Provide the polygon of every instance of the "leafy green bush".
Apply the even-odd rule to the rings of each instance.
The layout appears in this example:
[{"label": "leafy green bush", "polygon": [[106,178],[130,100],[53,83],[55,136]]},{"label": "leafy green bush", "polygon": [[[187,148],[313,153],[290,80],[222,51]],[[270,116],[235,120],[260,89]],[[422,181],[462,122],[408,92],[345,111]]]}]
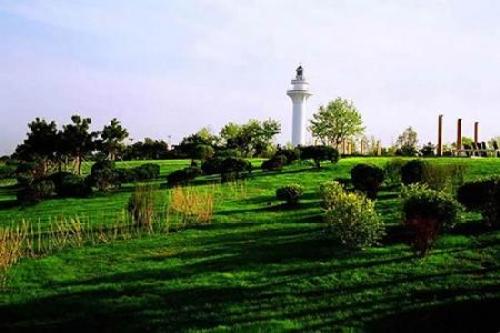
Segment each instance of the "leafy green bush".
[{"label": "leafy green bush", "polygon": [[332,147],[328,146],[319,145],[317,146],[306,146],[300,148],[300,156],[302,160],[307,160],[311,159],[314,161],[315,167],[319,169],[321,161],[329,161],[335,164],[339,159],[339,154],[337,150]]},{"label": "leafy green bush", "polygon": [[127,207],[128,212],[133,221],[135,225],[145,228],[151,228],[153,223],[154,213],[154,191],[151,185],[138,184],[129,199]]},{"label": "leafy green bush", "polygon": [[240,150],[236,149],[224,149],[216,151],[213,157],[216,158],[221,159],[230,158],[241,158],[242,156],[242,154]]},{"label": "leafy green bush", "polygon": [[442,191],[454,192],[459,186],[463,184],[466,169],[464,165],[460,164],[438,164],[426,163],[424,166],[422,178],[422,182],[428,185],[432,189]]},{"label": "leafy green bush", "polygon": [[376,212],[373,201],[369,200],[363,195],[355,193],[349,193],[343,190],[342,186],[336,182],[328,182],[321,186],[320,191],[323,201],[322,206],[326,210],[325,217],[325,222],[333,233],[334,237],[342,244],[351,249],[360,249],[376,245],[385,234],[384,224]]},{"label": "leafy green bush", "polygon": [[92,188],[88,181],[81,177],[74,174],[69,173],[62,177],[59,187],[56,184],[56,192],[59,197],[87,197],[92,194]]},{"label": "leafy green bush", "polygon": [[114,162],[107,160],[100,160],[93,164],[91,168],[91,172],[87,179],[89,185],[97,187],[99,191],[106,191],[112,187],[112,186],[119,185],[117,175],[114,169]]},{"label": "leafy green bush", "polygon": [[213,157],[215,153],[215,151],[213,147],[209,145],[204,144],[200,144],[195,147],[194,152],[194,158],[204,161],[209,159]]},{"label": "leafy green bush", "polygon": [[202,173],[201,169],[196,167],[188,167],[183,169],[175,171],[171,173],[167,176],[167,181],[169,186],[173,186],[184,185],[195,179],[197,177],[201,175]]},{"label": "leafy green bush", "polygon": [[261,167],[262,170],[267,171],[281,171],[283,167],[284,163],[285,165],[287,160],[284,155],[276,155],[270,159],[262,162]]},{"label": "leafy green bush", "polygon": [[375,199],[382,183],[384,179],[384,171],[380,168],[374,165],[366,164],[358,164],[351,169],[351,180],[353,185],[356,190],[363,192],[371,199]]},{"label": "leafy green bush", "polygon": [[38,180],[40,181],[35,181],[28,186],[22,189],[17,192],[17,200],[24,204],[33,203],[37,203],[45,199],[49,198],[54,194],[55,188],[54,182],[47,180]]},{"label": "leafy green bush", "polygon": [[151,180],[159,178],[160,174],[160,165],[153,163],[145,163],[133,169],[135,173],[135,180],[138,181],[142,181]]},{"label": "leafy green bush", "polygon": [[448,193],[429,189],[428,185],[414,184],[403,188],[402,194],[403,202],[403,216],[405,225],[414,232],[414,236],[412,240],[412,246],[416,254],[423,256],[429,251],[442,228],[452,228],[460,219],[462,208],[460,204]]},{"label": "leafy green bush", "polygon": [[401,180],[403,184],[407,185],[417,183],[421,183],[424,179],[424,169],[428,163],[424,161],[420,160],[411,160],[404,164],[401,169]]},{"label": "leafy green bush", "polygon": [[299,149],[279,149],[274,156],[283,156],[287,159],[284,161],[284,164],[289,165],[298,160],[300,155]]},{"label": "leafy green bush", "polygon": [[208,175],[219,174],[221,173],[221,168],[223,159],[221,158],[216,157],[208,159],[202,163],[201,168],[204,174]]},{"label": "leafy green bush", "polygon": [[0,179],[5,179],[14,178],[15,176],[16,166],[7,164],[2,164],[4,165],[0,165]]},{"label": "leafy green bush", "polygon": [[119,168],[114,170],[115,178],[117,185],[119,186],[123,183],[130,183],[136,181],[136,173],[134,169],[128,168]]},{"label": "leafy green bush", "polygon": [[246,160],[242,159],[232,158],[227,158],[221,162],[221,180],[224,182],[229,181],[233,181],[241,178],[241,172],[252,172],[252,166],[250,162]]},{"label": "leafy green bush", "polygon": [[288,206],[293,206],[297,205],[300,199],[304,192],[303,187],[298,184],[289,184],[289,185],[281,187],[276,190],[276,196],[278,200],[284,201],[286,202]]},{"label": "leafy green bush", "polygon": [[387,183],[391,185],[400,184],[401,182],[401,171],[403,166],[407,162],[400,158],[393,158],[385,164],[384,169],[385,179]]},{"label": "leafy green bush", "polygon": [[488,226],[500,226],[500,178],[493,178],[491,179],[479,180],[463,184],[458,190],[457,197],[459,202],[465,206],[467,210],[480,212],[482,215],[485,222]]}]

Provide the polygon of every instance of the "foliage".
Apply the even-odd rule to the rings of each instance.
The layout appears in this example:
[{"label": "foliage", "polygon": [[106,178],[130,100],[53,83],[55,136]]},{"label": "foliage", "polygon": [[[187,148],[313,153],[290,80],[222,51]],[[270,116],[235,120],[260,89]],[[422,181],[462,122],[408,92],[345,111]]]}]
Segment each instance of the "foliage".
[{"label": "foliage", "polygon": [[289,165],[296,161],[300,158],[300,150],[296,148],[283,149],[281,148],[276,151],[276,152],[274,156],[283,156],[287,159],[284,162],[284,164]]},{"label": "foliage", "polygon": [[396,153],[397,155],[406,156],[415,156],[418,151],[418,136],[416,131],[412,127],[408,127],[398,138],[396,142],[396,145],[398,149]]},{"label": "foliage", "polygon": [[237,149],[220,149],[216,151],[214,155],[214,158],[224,159],[229,157],[236,158],[241,158],[242,156],[241,151]]},{"label": "foliage", "polygon": [[92,193],[92,188],[88,182],[83,178],[77,175],[69,173],[61,177],[60,184],[56,184],[56,189],[55,187],[56,192],[59,197],[89,197]]},{"label": "foliage", "polygon": [[146,163],[132,169],[135,174],[135,180],[138,181],[142,181],[151,180],[159,178],[160,174],[160,165],[153,163]]},{"label": "foliage", "polygon": [[117,174],[114,169],[115,169],[114,161],[108,160],[101,160],[93,164],[91,168],[91,173],[87,178],[90,185],[96,186],[99,191],[105,191],[109,190],[113,186],[119,186],[119,179]]},{"label": "foliage", "polygon": [[221,173],[221,169],[222,161],[225,159],[214,157],[216,158],[211,158],[207,160],[202,163],[201,168],[204,174],[209,175],[217,174]]},{"label": "foliage", "polygon": [[188,187],[177,187],[172,190],[169,205],[169,211],[175,215],[179,220],[180,223],[185,225],[192,224],[207,224],[211,222],[214,214],[214,195],[213,191],[200,191],[199,189]]},{"label": "foliage", "polygon": [[252,166],[250,162],[244,159],[231,158],[227,158],[221,162],[221,180],[224,182],[229,181],[233,181],[241,178],[241,173],[246,172],[252,172]]},{"label": "foliage", "polygon": [[204,161],[205,161],[213,157],[215,153],[215,151],[213,147],[205,144],[200,144],[195,147],[194,152],[194,156],[193,154],[194,159],[198,159]]},{"label": "foliage", "polygon": [[465,175],[466,167],[462,164],[442,164],[426,163],[424,166],[422,178],[422,183],[427,184],[429,188],[436,190],[443,191],[447,191],[453,194],[459,186],[463,184]]},{"label": "foliage", "polygon": [[401,169],[401,180],[403,184],[407,185],[415,183],[421,183],[424,179],[424,170],[427,164],[427,162],[420,160],[411,160],[404,164]]},{"label": "foliage", "polygon": [[500,178],[492,178],[490,179],[486,179],[465,183],[458,190],[457,197],[459,202],[465,206],[468,210],[480,212],[485,222],[489,226],[500,226]]},{"label": "foliage", "polygon": [[182,139],[180,143],[174,147],[174,151],[181,156],[186,157],[193,159],[197,158],[201,159],[199,155],[200,155],[199,146],[207,146],[214,147],[217,143],[219,139],[207,128],[202,128],[201,130]]},{"label": "foliage", "polygon": [[135,160],[139,159],[148,160],[153,160],[166,159],[170,157],[169,154],[168,145],[165,141],[161,140],[154,140],[150,138],[145,138],[144,141],[139,141],[129,146],[125,147],[123,154],[123,160]]},{"label": "foliage", "polygon": [[424,145],[420,151],[421,155],[425,157],[431,157],[435,155],[436,146],[430,142],[425,145]]},{"label": "foliage", "polygon": [[1,165],[0,166],[0,180],[5,179],[14,178],[15,176],[16,166],[14,165],[7,164],[3,164]]},{"label": "foliage", "polygon": [[362,133],[364,129],[362,122],[362,118],[360,113],[351,101],[339,97],[333,101],[329,102],[326,107],[320,106],[319,111],[314,114],[309,128],[314,138],[320,140],[323,145],[333,145],[338,148],[342,141]]},{"label": "foliage", "polygon": [[320,192],[323,200],[322,207],[326,210],[325,217],[325,221],[335,238],[343,245],[351,249],[361,249],[378,244],[380,240],[384,235],[385,231],[383,222],[375,211],[374,203],[363,195],[345,192],[338,182],[330,182],[320,186]]},{"label": "foliage", "polygon": [[100,146],[101,150],[105,153],[110,160],[114,161],[118,155],[122,153],[124,149],[124,144],[123,142],[129,135],[128,131],[124,128],[116,118],[111,120],[109,125],[105,125],[101,133],[101,139]]},{"label": "foliage", "polygon": [[169,186],[185,185],[186,184],[193,180],[197,177],[201,175],[202,173],[201,169],[197,167],[188,167],[183,169],[175,171],[171,173],[167,176],[167,181]]},{"label": "foliage", "polygon": [[384,179],[384,171],[380,168],[374,165],[361,163],[363,164],[358,164],[351,169],[351,177],[352,183],[355,189],[365,193],[370,199],[375,199],[382,183],[383,183]]},{"label": "foliage", "polygon": [[72,123],[63,126],[63,130],[61,134],[61,141],[63,146],[62,151],[72,156],[75,160],[78,174],[81,175],[81,165],[84,157],[95,149],[95,139],[99,133],[95,132],[90,131],[91,118],[82,118],[78,115],[73,115],[71,118]]},{"label": "foliage", "polygon": [[244,124],[238,124],[230,122],[223,127],[220,132],[220,137],[227,148],[240,150],[245,156],[251,157],[255,155],[259,156],[268,149],[268,148],[272,143],[273,138],[281,132],[281,126],[279,122],[271,119],[263,121],[251,120]]},{"label": "foliage", "polygon": [[34,180],[42,178],[38,171],[37,164],[33,162],[22,162],[17,165],[15,172],[16,179],[18,184],[22,186],[27,186],[31,184]]},{"label": "foliage", "polygon": [[302,160],[312,159],[315,163],[315,167],[319,169],[322,166],[320,165],[321,161],[329,161],[333,163],[338,162],[339,158],[339,154],[337,150],[329,146],[310,146],[300,147],[300,156]]},{"label": "foliage", "polygon": [[37,203],[45,199],[49,198],[54,194],[55,186],[53,182],[49,180],[38,180],[26,186],[17,192],[17,200],[23,204],[32,203]]},{"label": "foliage", "polygon": [[393,184],[400,184],[402,179],[401,172],[403,166],[407,162],[400,158],[392,158],[385,164],[384,169],[385,178],[387,182],[388,183],[392,185]]},{"label": "foliage", "polygon": [[149,229],[152,227],[154,215],[154,190],[152,186],[143,184],[138,184],[129,199],[127,207],[128,212],[130,216],[134,222],[134,224],[140,227]]},{"label": "foliage", "polygon": [[271,159],[263,161],[261,165],[261,169],[265,171],[281,171],[283,167],[284,163],[285,165],[287,160],[284,155],[276,155],[271,158]]},{"label": "foliage", "polygon": [[301,185],[297,184],[291,184],[281,187],[276,190],[276,198],[279,200],[284,201],[286,202],[288,206],[294,206],[298,204],[301,196],[303,195],[304,191],[303,187]]},{"label": "foliage", "polygon": [[418,184],[414,184],[403,188],[402,194],[403,202],[403,219],[406,226],[413,231],[414,236],[411,242],[415,253],[422,256],[426,254],[430,249],[442,228],[451,228],[460,220],[462,209],[461,205],[449,194],[444,192],[429,189],[427,185]]}]

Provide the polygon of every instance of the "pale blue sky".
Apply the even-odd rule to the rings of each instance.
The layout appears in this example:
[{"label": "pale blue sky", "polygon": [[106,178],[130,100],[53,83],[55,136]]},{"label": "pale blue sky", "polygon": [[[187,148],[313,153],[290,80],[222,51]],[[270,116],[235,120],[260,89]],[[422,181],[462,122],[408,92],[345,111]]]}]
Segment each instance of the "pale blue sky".
[{"label": "pale blue sky", "polygon": [[382,1],[208,0],[187,1],[131,0],[0,0],[0,154],[10,153],[25,136],[27,122],[38,116],[64,123],[75,113],[91,117],[97,130],[114,116],[121,120],[136,140],[147,136],[166,139],[170,134],[174,142],[205,125],[216,131],[226,122],[271,118],[280,120],[284,128],[279,142],[289,142],[291,122],[291,104],[285,93],[297,64],[302,61],[314,95],[309,102],[309,113],[338,96],[352,99],[362,113],[367,127],[367,134],[372,134],[389,144],[406,126],[413,125],[421,135],[421,142],[435,140],[437,114],[445,113],[445,140],[454,141],[456,117],[464,118],[464,135],[472,135],[472,125],[475,120],[481,121],[482,140],[500,133],[500,1]]}]

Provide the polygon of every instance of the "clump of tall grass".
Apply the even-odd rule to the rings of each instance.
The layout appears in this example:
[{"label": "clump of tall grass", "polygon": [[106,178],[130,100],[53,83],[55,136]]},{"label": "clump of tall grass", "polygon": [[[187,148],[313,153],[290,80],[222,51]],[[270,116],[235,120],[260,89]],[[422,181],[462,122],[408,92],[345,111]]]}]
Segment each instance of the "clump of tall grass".
[{"label": "clump of tall grass", "polygon": [[208,224],[212,221],[214,210],[214,192],[210,190],[204,191],[191,187],[176,187],[172,189],[170,198],[169,213],[173,214],[182,225],[197,224]]},{"label": "clump of tall grass", "polygon": [[149,184],[138,184],[135,189],[130,198],[128,204],[128,211],[132,220],[134,224],[140,227],[151,229],[153,224],[154,216],[154,208],[155,198],[154,194],[155,192],[153,187]]},{"label": "clump of tall grass", "polygon": [[16,229],[10,228],[0,229],[0,287],[5,283],[5,274],[9,268],[19,260],[22,256],[22,244],[23,246],[25,232],[20,227],[14,228]]}]

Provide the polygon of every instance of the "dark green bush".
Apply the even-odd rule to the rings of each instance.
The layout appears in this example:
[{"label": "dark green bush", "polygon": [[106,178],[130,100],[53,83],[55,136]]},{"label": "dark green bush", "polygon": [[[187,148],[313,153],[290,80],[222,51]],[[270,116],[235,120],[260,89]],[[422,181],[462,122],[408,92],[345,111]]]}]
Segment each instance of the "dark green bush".
[{"label": "dark green bush", "polygon": [[306,146],[300,148],[300,158],[303,160],[313,160],[316,168],[320,168],[320,163],[323,161],[329,161],[333,163],[337,162],[339,158],[339,154],[337,150],[332,147],[319,145],[320,146]]},{"label": "dark green bush", "polygon": [[55,186],[53,182],[49,180],[38,180],[25,187],[17,192],[17,200],[23,204],[36,203],[49,198],[53,195],[55,190]]},{"label": "dark green bush", "polygon": [[353,185],[355,189],[362,192],[366,194],[369,199],[375,199],[382,183],[384,179],[384,171],[380,168],[374,165],[366,164],[358,164],[351,169],[351,180]]},{"label": "dark green bush", "polygon": [[428,185],[432,189],[440,191],[446,191],[454,193],[458,187],[462,185],[464,180],[466,167],[461,164],[440,164],[426,163],[424,167],[423,173],[423,177],[422,182]]},{"label": "dark green bush", "polygon": [[222,160],[228,158],[241,158],[242,154],[240,150],[236,149],[224,149],[216,151],[213,157],[215,158],[222,159]]},{"label": "dark green bush", "polygon": [[5,165],[0,165],[0,179],[5,179],[14,178],[16,174],[16,166],[7,164],[3,164]]},{"label": "dark green bush", "polygon": [[424,169],[428,163],[424,161],[420,160],[411,160],[404,164],[401,169],[401,180],[403,184],[407,185],[417,183],[421,183],[424,179]]},{"label": "dark green bush", "polygon": [[242,159],[232,158],[228,158],[223,160],[221,164],[221,180],[224,182],[229,181],[233,181],[241,178],[241,173],[246,172],[252,172],[252,166],[250,162],[246,160]]},{"label": "dark green bush", "polygon": [[300,199],[304,192],[303,187],[298,184],[289,184],[289,185],[281,187],[276,190],[276,196],[278,200],[284,201],[286,202],[288,206],[293,206],[297,205]]},{"label": "dark green bush", "polygon": [[279,155],[286,157],[286,159],[284,162],[284,164],[289,165],[298,160],[300,155],[300,153],[298,149],[279,149],[274,156],[281,156]]},{"label": "dark green bush", "polygon": [[160,165],[152,163],[146,163],[134,168],[135,176],[135,180],[138,181],[142,181],[151,180],[159,178],[160,174]]},{"label": "dark green bush", "polygon": [[275,155],[274,157],[268,160],[263,161],[261,165],[261,169],[265,171],[281,171],[283,167],[284,164],[286,164],[286,157],[283,155]]},{"label": "dark green bush", "polygon": [[22,186],[27,186],[31,184],[35,179],[36,171],[36,163],[30,162],[22,162],[17,165],[15,173],[18,184]]},{"label": "dark green bush", "polygon": [[97,187],[99,191],[105,191],[109,190],[113,186],[119,186],[118,182],[117,175],[114,168],[115,167],[114,162],[107,160],[100,160],[93,164],[91,168],[91,172],[87,179],[90,185]]},{"label": "dark green bush", "polygon": [[201,168],[204,174],[208,175],[219,174],[221,173],[221,168],[223,159],[221,158],[212,158],[207,160],[202,163]]},{"label": "dark green bush", "polygon": [[215,153],[215,151],[213,147],[209,145],[204,144],[200,144],[195,147],[194,152],[194,158],[197,159],[204,161],[209,159],[213,157]]},{"label": "dark green bush", "polygon": [[415,233],[411,244],[416,254],[424,256],[430,249],[442,228],[452,228],[460,219],[462,208],[460,204],[449,194],[444,192],[432,190],[425,185],[415,184],[404,188],[402,193],[403,201],[403,216],[405,225]]},{"label": "dark green bush", "polygon": [[115,175],[114,177],[117,182],[118,187],[120,184],[124,183],[131,183],[135,181],[136,181],[136,173],[134,169],[128,168],[127,169],[123,168],[117,168],[119,169],[114,169],[114,173]]},{"label": "dark green bush", "polygon": [[475,181],[463,184],[458,190],[457,197],[459,202],[465,206],[467,210],[476,211],[482,214],[484,220],[488,226],[500,226],[500,179],[496,178],[488,179]]},{"label": "dark green bush", "polygon": [[169,186],[173,186],[184,185],[195,179],[197,177],[201,175],[202,173],[201,169],[196,167],[188,167],[183,169],[175,171],[171,173],[167,176],[167,181]]},{"label": "dark green bush", "polygon": [[92,188],[89,182],[85,179],[79,176],[72,174],[66,174],[62,179],[58,189],[56,185],[56,192],[59,197],[87,197],[92,194]]}]

